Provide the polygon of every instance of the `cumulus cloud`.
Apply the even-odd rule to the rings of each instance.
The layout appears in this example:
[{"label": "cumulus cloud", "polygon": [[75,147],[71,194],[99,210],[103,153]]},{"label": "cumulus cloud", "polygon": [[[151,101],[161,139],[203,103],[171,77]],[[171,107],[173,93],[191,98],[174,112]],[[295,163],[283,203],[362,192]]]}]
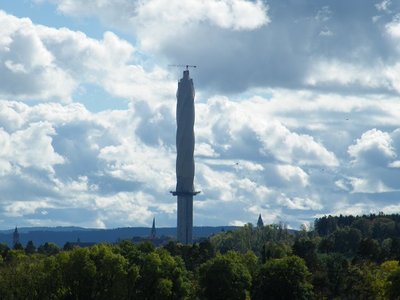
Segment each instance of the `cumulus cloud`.
[{"label": "cumulus cloud", "polygon": [[291,209],[298,210],[318,210],[322,209],[323,206],[320,204],[318,200],[315,200],[307,198],[305,199],[297,197],[291,198],[285,196],[287,195],[281,195],[280,199],[279,197],[278,203]]},{"label": "cumulus cloud", "polygon": [[398,13],[393,19],[393,20],[385,25],[385,27],[389,35],[396,39],[399,38],[400,38],[400,16]]},{"label": "cumulus cloud", "polygon": [[383,0],[382,2],[378,3],[375,4],[376,9],[379,11],[389,11],[389,7],[391,6],[392,2],[391,0]]},{"label": "cumulus cloud", "polygon": [[48,122],[39,122],[37,123],[31,123],[26,129],[18,130],[10,134],[4,131],[4,129],[0,128],[0,141],[1,145],[0,160],[3,161],[3,173],[10,170],[11,165],[14,165],[25,168],[31,167],[53,171],[53,166],[57,164],[62,164],[64,161],[63,157],[56,153],[51,143],[53,138],[51,136],[55,134],[54,128]]},{"label": "cumulus cloud", "polygon": [[202,134],[212,133],[207,135],[214,148],[224,152],[228,155],[238,154],[245,155],[252,159],[262,158],[272,161],[274,160],[291,163],[298,163],[302,165],[321,165],[334,166],[338,163],[335,155],[311,137],[307,135],[292,132],[280,122],[275,119],[265,119],[263,109],[263,104],[252,101],[242,101],[238,103],[233,102],[223,97],[215,97],[210,100],[206,106],[200,106],[198,115],[203,116],[198,127],[197,131],[200,135],[198,139],[202,140]]},{"label": "cumulus cloud", "polygon": [[[157,27],[157,31],[171,33],[169,29],[167,32],[163,26],[168,25],[170,29],[175,29],[180,30],[184,27],[203,22],[210,22],[221,28],[237,30],[250,30],[261,26],[269,22],[267,11],[268,7],[262,1],[232,0],[214,1],[216,0],[196,1],[192,0],[183,2],[179,1],[152,0],[150,1],[130,1],[124,0],[111,3],[100,1],[67,1],[56,1],[59,12],[74,16],[85,16],[95,14],[105,22],[110,23],[115,26],[138,25],[153,27]],[[158,19],[159,24],[155,24]],[[164,13],[159,14],[160,10]]]},{"label": "cumulus cloud", "polygon": [[268,5],[261,1],[230,0],[218,1],[213,0],[201,1],[168,1],[164,0],[136,1],[123,0],[114,2],[71,0],[56,1],[48,0],[56,5],[59,12],[72,17],[80,17],[85,16],[99,18],[107,26],[130,33],[134,38],[138,49],[156,55],[158,62],[182,63],[189,62],[200,66],[197,81],[200,87],[207,90],[229,93],[244,91],[256,87],[319,89],[349,94],[362,92],[391,94],[400,92],[390,72],[382,72],[381,69],[390,69],[399,56],[396,44],[391,40],[397,38],[399,3],[391,1],[356,0],[344,6],[334,1],[313,2],[291,5],[291,9],[287,11],[288,1],[268,0]]},{"label": "cumulus cloud", "polygon": [[[0,17],[0,75],[14,82],[0,83],[0,95],[7,100],[0,101],[0,180],[2,226],[8,226],[12,217],[28,225],[75,224],[86,226],[106,227],[147,225],[155,214],[161,226],[175,226],[176,200],[169,193],[175,186],[175,104],[176,78],[155,64],[161,61],[192,62],[201,66],[192,73],[196,87],[196,188],[202,191],[195,199],[195,225],[240,224],[256,220],[259,212],[267,222],[287,221],[292,227],[325,213],[364,213],[386,209],[392,212],[397,206],[400,186],[398,182],[400,141],[398,97],[399,83],[397,20],[398,2],[383,1],[379,4],[357,0],[349,2],[346,7],[333,2],[295,4],[289,12],[285,1],[270,0],[267,5],[260,1],[195,1],[183,2],[155,0],[138,2],[121,0],[111,4],[103,1],[54,1],[60,12],[68,15],[98,17],[106,24],[104,34],[99,40],[66,28],[57,29],[34,24],[28,19],[20,19],[1,12]],[[92,113],[76,101],[74,93],[86,84],[93,84],[111,95],[130,102],[127,108]],[[118,29],[125,27],[133,34],[133,43],[118,36]],[[42,104],[28,105],[15,100],[43,100]],[[197,15],[188,5],[197,5]],[[108,32],[110,23],[117,33]],[[150,62],[140,61],[145,56]],[[370,19],[378,13],[380,18]]]},{"label": "cumulus cloud", "polygon": [[[173,107],[170,102],[151,108],[147,105],[133,105],[127,110],[118,110],[95,113],[88,112],[82,105],[74,103],[66,105],[51,103],[44,103],[31,106],[11,101],[0,101],[0,105],[4,108],[0,123],[16,120],[14,125],[0,131],[2,145],[1,160],[2,172],[7,179],[0,184],[4,206],[9,217],[21,217],[29,220],[30,224],[46,224],[57,218],[62,223],[70,211],[92,211],[86,221],[79,213],[76,217],[76,224],[105,227],[124,225],[116,220],[127,220],[141,226],[156,213],[164,215],[169,226],[175,214],[175,199],[167,193],[175,186],[174,164],[175,158],[174,138],[175,122],[172,116]],[[201,105],[201,110],[209,112],[207,118],[203,115],[197,121],[199,146],[195,153],[197,162],[196,187],[203,192],[198,201],[199,210],[195,214],[201,224],[219,224],[220,220],[232,221],[229,215],[212,220],[204,216],[214,206],[221,207],[231,203],[231,215],[244,210],[251,218],[254,213],[250,208],[256,205],[263,207],[277,205],[279,189],[289,186],[308,194],[309,176],[300,166],[304,160],[312,164],[330,165],[336,159],[322,145],[300,134],[294,134],[305,145],[286,143],[282,147],[293,148],[280,157],[280,143],[264,144],[267,134],[279,140],[291,139],[291,130],[274,130],[262,122],[249,122],[255,108],[247,102],[240,104],[224,99],[213,99]],[[110,212],[109,207],[121,205],[125,200],[132,204],[130,215],[125,218],[119,217],[127,211],[123,209]],[[156,139],[148,139],[142,126],[143,118],[158,125],[147,133],[155,135]],[[267,151],[287,163],[274,168],[272,164],[275,160],[268,156]],[[245,143],[250,139],[258,140],[252,151],[248,152]],[[160,127],[166,127],[170,134],[152,132]],[[274,183],[263,176],[268,173],[279,179]],[[328,162],[319,162],[321,153],[326,153]],[[11,208],[14,201],[21,204],[17,210]],[[16,184],[24,187],[22,192],[15,188]],[[221,109],[227,118],[220,118]],[[290,204],[289,209],[299,209]],[[295,200],[304,206],[303,200]],[[240,109],[242,119],[238,119]],[[204,207],[199,203],[208,203]]]},{"label": "cumulus cloud", "polygon": [[[400,113],[390,109],[392,100],[377,101],[373,98],[366,107],[359,104],[363,100],[356,97],[308,100],[311,95],[279,91],[273,94],[272,99],[251,98],[237,102],[225,97],[214,97],[197,104],[196,137],[198,144],[196,151],[196,188],[203,192],[195,198],[195,224],[212,225],[252,221],[261,212],[268,222],[286,221],[294,227],[302,221],[312,218],[318,213],[335,211],[338,198],[347,203],[359,203],[358,194],[374,197],[398,190],[396,161],[400,138],[395,121]],[[89,112],[81,104],[73,103],[66,105],[54,103],[44,103],[31,106],[13,101],[1,101],[0,124],[9,124],[1,130],[2,151],[0,164],[4,180],[0,183],[4,218],[24,218],[28,224],[66,224],[69,214],[74,213],[74,222],[83,226],[110,227],[132,225],[145,225],[155,214],[165,226],[173,226],[175,222],[175,199],[167,193],[175,186],[174,103],[168,102],[152,107],[139,102],[125,110],[112,110],[96,113]],[[325,136],[334,136],[330,131],[339,123],[344,123],[352,110],[357,110],[350,123],[362,123],[364,127],[349,127],[349,133],[359,138],[335,140],[335,153],[323,141]],[[301,100],[301,112],[313,119],[315,113],[325,110],[337,112],[338,116],[332,115],[328,118],[323,115],[318,120],[323,126],[307,128],[307,134],[303,133],[302,119],[292,114],[300,109],[296,103]],[[364,117],[376,124],[394,130],[386,131],[370,128]],[[393,200],[382,197],[384,205],[393,205]],[[365,213],[380,204],[363,206]],[[146,137],[145,127],[154,125],[148,132],[152,137]],[[125,200],[130,210],[122,209]],[[18,156],[9,156],[20,148]],[[121,207],[111,213],[111,206]],[[46,152],[45,156],[38,154],[39,149]],[[10,143],[17,145],[11,151]]]},{"label": "cumulus cloud", "polygon": [[71,102],[74,93],[81,84],[90,83],[100,86],[112,96],[121,97],[135,101],[139,99],[151,101],[168,98],[174,91],[174,85],[164,70],[157,68],[147,71],[135,61],[135,48],[129,43],[111,32],[105,32],[102,40],[91,39],[83,33],[64,28],[58,29],[34,24],[28,19],[20,19],[0,11],[0,23],[2,38],[0,42],[0,95],[9,99],[24,100],[38,99]]},{"label": "cumulus cloud", "polygon": [[75,82],[69,74],[54,62],[54,57],[43,43],[35,27],[29,19],[19,19],[0,11],[0,33],[2,37],[0,41],[0,95],[11,97],[17,97],[21,99],[43,98],[41,99],[61,98],[66,100],[70,99],[70,95],[75,86]]},{"label": "cumulus cloud", "polygon": [[355,144],[350,146],[348,150],[349,155],[354,158],[354,163],[366,163],[372,165],[387,166],[389,161],[393,160],[396,156],[395,150],[392,145],[392,140],[389,134],[376,129],[373,129],[366,132],[362,135],[360,139],[357,139]]},{"label": "cumulus cloud", "polygon": [[372,129],[363,133],[360,138],[356,140],[354,144],[350,145],[348,149],[348,153],[352,159],[351,164],[352,169],[349,176],[346,181],[352,187],[351,192],[356,193],[375,193],[375,194],[399,191],[400,186],[395,179],[397,173],[396,169],[398,152],[398,139],[397,130],[390,132],[385,132],[376,129]]}]

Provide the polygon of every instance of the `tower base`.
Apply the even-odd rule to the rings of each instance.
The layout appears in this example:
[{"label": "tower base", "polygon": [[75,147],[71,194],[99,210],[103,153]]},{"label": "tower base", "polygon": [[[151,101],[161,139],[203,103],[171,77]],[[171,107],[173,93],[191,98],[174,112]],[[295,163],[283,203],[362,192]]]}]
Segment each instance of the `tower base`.
[{"label": "tower base", "polygon": [[177,221],[177,239],[179,243],[186,244],[192,244],[193,216],[193,195],[186,195],[184,196],[178,196],[177,199],[178,214]]},{"label": "tower base", "polygon": [[177,241],[183,244],[191,244],[193,241],[192,237],[193,225],[193,196],[200,192],[175,192],[170,192],[177,197]]}]

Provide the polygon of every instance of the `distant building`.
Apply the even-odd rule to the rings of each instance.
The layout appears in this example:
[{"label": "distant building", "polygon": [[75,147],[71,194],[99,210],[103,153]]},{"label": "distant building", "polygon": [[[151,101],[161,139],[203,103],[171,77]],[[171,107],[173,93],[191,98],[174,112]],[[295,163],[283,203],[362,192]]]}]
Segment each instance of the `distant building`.
[{"label": "distant building", "polygon": [[156,237],[156,233],[155,222],[155,218],[154,216],[152,226],[150,234],[150,240],[154,240]]},{"label": "distant building", "polygon": [[82,248],[86,247],[90,247],[97,244],[96,242],[81,242],[80,238],[78,237],[76,242],[71,242],[67,241],[64,246],[64,250],[70,250],[74,248],[75,247],[80,247]]},{"label": "distant building", "polygon": [[15,246],[15,245],[20,243],[20,236],[16,225],[13,235],[13,246]]},{"label": "distant building", "polygon": [[262,219],[261,214],[259,214],[258,221],[257,222],[257,226],[258,228],[262,228],[264,225],[264,223]]}]

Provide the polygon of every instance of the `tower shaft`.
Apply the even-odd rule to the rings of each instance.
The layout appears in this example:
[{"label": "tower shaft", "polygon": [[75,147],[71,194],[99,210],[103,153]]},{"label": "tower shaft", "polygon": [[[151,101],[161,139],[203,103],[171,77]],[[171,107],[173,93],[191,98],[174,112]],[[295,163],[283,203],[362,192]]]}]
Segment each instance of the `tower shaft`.
[{"label": "tower shaft", "polygon": [[187,244],[192,243],[193,218],[193,195],[178,195],[177,198],[178,215],[177,222],[177,240],[182,243]]},{"label": "tower shaft", "polygon": [[177,98],[176,117],[177,122],[176,143],[177,154],[176,165],[176,176],[177,180],[176,189],[172,194],[177,197],[177,240],[184,244],[188,244],[192,243],[193,218],[193,196],[197,194],[194,190],[194,175],[195,171],[194,156],[194,146],[195,142],[194,131],[195,112],[194,105],[194,98],[195,94],[193,82],[189,75],[189,70],[183,71],[183,77],[178,84]]}]

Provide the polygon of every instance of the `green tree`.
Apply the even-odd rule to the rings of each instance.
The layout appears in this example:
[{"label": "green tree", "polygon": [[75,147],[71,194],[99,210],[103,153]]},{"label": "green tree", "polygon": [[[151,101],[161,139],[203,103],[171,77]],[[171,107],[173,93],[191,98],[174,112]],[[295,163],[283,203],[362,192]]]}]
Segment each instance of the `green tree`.
[{"label": "green tree", "polygon": [[350,266],[347,274],[346,275],[345,285],[342,297],[342,299],[353,299],[374,300],[379,299],[379,295],[382,294],[377,283],[378,278],[375,265],[371,263],[364,263],[360,265],[354,265]]},{"label": "green tree", "polygon": [[377,241],[370,238],[366,238],[361,241],[358,248],[357,254],[360,258],[369,260],[373,261],[377,261],[379,259],[380,255],[380,247],[378,242]]},{"label": "green tree", "polygon": [[21,243],[20,242],[16,242],[13,247],[14,250],[24,250],[24,249]]},{"label": "green tree", "polygon": [[243,260],[239,254],[231,251],[223,255],[219,254],[201,266],[199,272],[199,278],[200,292],[202,299],[215,300],[223,300],[227,299],[234,300],[242,300],[246,299],[246,294],[251,285],[251,277],[249,271],[243,262]]},{"label": "green tree", "polygon": [[51,243],[46,242],[45,244],[39,246],[37,250],[37,252],[45,255],[55,255],[59,253],[60,252],[60,248],[54,243],[49,242]]},{"label": "green tree", "polygon": [[359,244],[361,240],[361,232],[357,229],[348,227],[344,227],[337,230],[332,234],[332,239],[333,237],[334,244],[333,248],[334,252],[353,254],[358,250]]},{"label": "green tree", "polygon": [[63,296],[62,281],[61,283],[60,269],[57,264],[54,264],[55,258],[53,256],[51,260],[46,257],[38,255],[31,255],[27,256],[22,250],[10,250],[10,259],[7,264],[3,265],[0,270],[0,291],[1,299],[61,299]]},{"label": "green tree", "polygon": [[361,231],[363,239],[364,238],[370,238],[372,235],[372,221],[368,219],[364,218],[359,218],[352,223],[351,227],[352,227]]},{"label": "green tree", "polygon": [[398,269],[394,271],[389,275],[388,280],[386,287],[386,295],[388,299],[393,300],[399,300],[400,298],[400,270],[398,267]]},{"label": "green tree", "polygon": [[374,218],[372,229],[372,237],[380,241],[386,238],[392,237],[394,234],[396,225],[394,221],[389,218],[385,217],[379,217],[375,219]]},{"label": "green tree", "polygon": [[30,242],[29,240],[25,248],[25,253],[28,254],[34,254],[36,252],[36,248],[33,243],[34,242],[30,240]]},{"label": "green tree", "polygon": [[302,299],[306,300],[313,298],[313,288],[310,281],[311,275],[306,266],[304,260],[297,256],[289,256],[278,259],[272,259],[268,261],[262,266],[258,275],[253,282],[252,295],[251,299],[255,300],[272,299],[270,300],[287,299]]},{"label": "green tree", "polygon": [[94,286],[94,298],[99,299],[126,299],[128,292],[127,284],[128,262],[123,256],[112,251],[112,246],[103,244],[99,244],[90,248],[90,259],[94,262],[96,269],[96,274]]},{"label": "green tree", "polygon": [[349,267],[350,265],[347,259],[343,254],[337,253],[332,253],[325,255],[321,255],[319,261],[320,268],[314,275],[313,284],[318,295],[326,295],[329,299],[333,299],[342,295],[345,288],[346,277],[348,273]]},{"label": "green tree", "polygon": [[0,243],[0,255],[4,258],[6,258],[7,254],[7,252],[11,249],[6,245],[8,244],[2,243]]},{"label": "green tree", "polygon": [[188,278],[188,274],[184,266],[183,260],[179,257],[173,257],[164,249],[159,248],[150,252],[140,252],[136,258],[137,268],[132,264],[133,280],[135,277],[135,271],[139,270],[139,273],[136,281],[135,298],[140,299],[167,299],[185,299],[191,292],[190,288],[190,283]]},{"label": "green tree", "polygon": [[304,259],[309,270],[315,270],[318,266],[318,259],[316,249],[317,249],[317,245],[315,241],[314,240],[306,239],[297,239],[293,245],[293,254],[298,256]]},{"label": "green tree", "polygon": [[62,252],[57,257],[62,273],[63,282],[67,291],[68,298],[73,299],[92,299],[93,297],[96,277],[96,267],[94,262],[90,258],[90,250],[87,248],[76,248],[68,252]]},{"label": "green tree", "polygon": [[273,258],[282,258],[284,257],[292,254],[292,249],[289,244],[283,241],[276,242],[274,241],[270,241],[266,243],[265,243],[262,248],[262,255],[261,253],[263,264],[267,260]]}]

